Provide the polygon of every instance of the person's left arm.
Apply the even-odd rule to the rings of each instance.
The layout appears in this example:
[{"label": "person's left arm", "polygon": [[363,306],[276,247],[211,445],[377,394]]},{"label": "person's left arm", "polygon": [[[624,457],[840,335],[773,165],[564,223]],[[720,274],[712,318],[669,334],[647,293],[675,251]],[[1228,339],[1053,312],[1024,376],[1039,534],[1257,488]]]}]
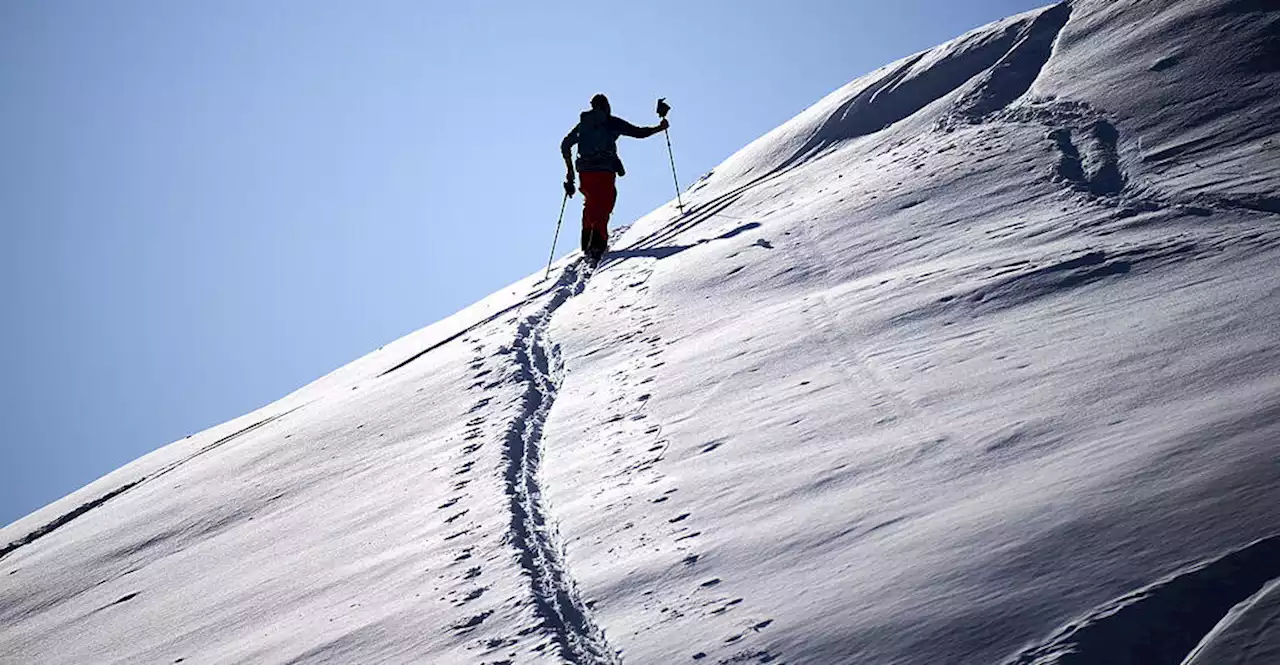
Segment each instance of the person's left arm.
[{"label": "person's left arm", "polygon": [[665,130],[670,125],[664,117],[658,125],[643,127],[638,127],[624,120],[614,117],[615,122],[614,127],[618,134],[641,139],[646,138]]}]

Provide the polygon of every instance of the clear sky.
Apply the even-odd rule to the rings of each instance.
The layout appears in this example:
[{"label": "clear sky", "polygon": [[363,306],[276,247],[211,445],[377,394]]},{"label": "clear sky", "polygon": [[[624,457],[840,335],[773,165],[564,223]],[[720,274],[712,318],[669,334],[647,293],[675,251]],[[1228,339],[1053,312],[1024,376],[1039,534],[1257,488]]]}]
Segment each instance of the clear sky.
[{"label": "clear sky", "polygon": [[[35,0],[0,3],[0,284],[3,291],[5,375],[0,392],[0,524],[7,524],[151,450],[264,405],[370,350],[439,319],[544,266],[562,193],[559,143],[595,91],[609,94],[615,114],[639,124],[654,124],[654,99],[668,96],[677,163],[685,186],[739,148],[860,74],[999,18],[1047,3],[1010,0],[815,0],[654,3],[254,0],[208,2],[159,0]],[[627,169],[613,223],[625,224],[674,195],[661,136],[619,144]],[[580,217],[573,199],[558,254],[572,250]]]}]

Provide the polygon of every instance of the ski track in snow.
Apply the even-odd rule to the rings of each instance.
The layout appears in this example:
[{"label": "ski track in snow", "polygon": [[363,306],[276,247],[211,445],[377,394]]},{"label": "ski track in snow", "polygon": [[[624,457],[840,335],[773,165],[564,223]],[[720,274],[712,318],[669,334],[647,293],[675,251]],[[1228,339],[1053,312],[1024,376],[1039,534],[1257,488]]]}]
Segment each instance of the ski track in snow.
[{"label": "ski track in snow", "polygon": [[613,664],[619,662],[601,630],[593,623],[562,558],[554,527],[548,519],[538,475],[543,443],[543,427],[557,395],[562,374],[558,349],[548,338],[548,329],[555,311],[571,297],[582,292],[592,271],[579,259],[565,268],[546,305],[519,322],[516,341],[511,350],[519,369],[519,376],[527,384],[522,413],[506,432],[505,441],[507,461],[506,484],[512,515],[510,540],[519,551],[520,564],[530,579],[535,605],[546,626],[554,631],[564,659],[575,665]]}]

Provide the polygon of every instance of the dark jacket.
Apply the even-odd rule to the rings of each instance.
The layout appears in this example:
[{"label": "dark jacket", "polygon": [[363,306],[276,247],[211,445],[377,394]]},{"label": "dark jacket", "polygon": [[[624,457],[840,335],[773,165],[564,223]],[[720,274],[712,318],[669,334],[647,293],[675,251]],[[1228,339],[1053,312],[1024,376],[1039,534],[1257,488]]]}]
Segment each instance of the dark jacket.
[{"label": "dark jacket", "polygon": [[577,172],[613,172],[621,176],[625,174],[625,170],[617,153],[616,141],[618,137],[623,135],[635,138],[646,138],[660,131],[657,127],[638,127],[603,111],[593,109],[581,113],[579,122],[563,140],[561,146],[562,153],[567,159],[573,145],[578,145],[578,157],[575,164]]}]

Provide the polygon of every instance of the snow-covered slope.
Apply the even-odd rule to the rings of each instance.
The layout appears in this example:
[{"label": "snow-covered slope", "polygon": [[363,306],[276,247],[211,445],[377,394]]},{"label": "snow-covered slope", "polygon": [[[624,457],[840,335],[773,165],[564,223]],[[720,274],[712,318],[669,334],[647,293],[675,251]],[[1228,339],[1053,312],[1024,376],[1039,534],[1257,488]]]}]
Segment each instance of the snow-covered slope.
[{"label": "snow-covered slope", "polygon": [[1276,580],[1280,579],[1280,274],[1280,8],[1256,0],[1180,2],[1080,0],[1009,18],[861,77],[738,153],[690,188],[684,216],[667,205],[635,223],[594,273],[575,257],[376,352],[257,412],[159,450],[0,531],[0,663],[1169,663],[1271,663],[1277,658]]}]

